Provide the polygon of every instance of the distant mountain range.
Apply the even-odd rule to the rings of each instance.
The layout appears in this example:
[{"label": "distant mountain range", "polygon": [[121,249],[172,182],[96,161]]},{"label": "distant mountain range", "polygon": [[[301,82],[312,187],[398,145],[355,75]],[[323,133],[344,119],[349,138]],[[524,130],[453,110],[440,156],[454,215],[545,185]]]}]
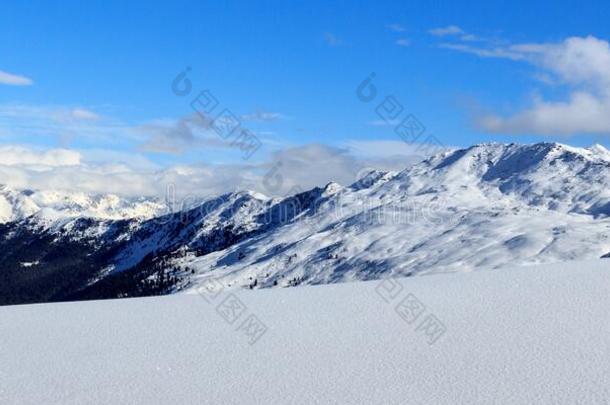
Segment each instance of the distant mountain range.
[{"label": "distant mountain range", "polygon": [[477,269],[499,269],[509,265],[547,263],[603,257],[610,252],[610,152],[599,145],[586,149],[552,143],[526,144],[481,144],[436,155],[401,172],[372,171],[353,184],[344,186],[334,183],[285,198],[269,198],[253,192],[238,192],[220,196],[190,209],[168,214],[166,203],[150,199],[125,200],[115,196],[91,196],[81,193],[0,189],[0,304],[108,298],[165,294],[192,289],[211,279],[226,288],[258,288],[318,284]]},{"label": "distant mountain range", "polygon": [[81,192],[73,192],[46,190],[15,190],[0,184],[0,223],[17,222],[30,217],[35,217],[39,223],[45,223],[50,224],[60,222],[72,218],[83,217],[114,220],[135,218],[148,219],[167,212],[167,204],[156,199],[148,198],[126,199],[112,194],[100,195],[91,195]]}]

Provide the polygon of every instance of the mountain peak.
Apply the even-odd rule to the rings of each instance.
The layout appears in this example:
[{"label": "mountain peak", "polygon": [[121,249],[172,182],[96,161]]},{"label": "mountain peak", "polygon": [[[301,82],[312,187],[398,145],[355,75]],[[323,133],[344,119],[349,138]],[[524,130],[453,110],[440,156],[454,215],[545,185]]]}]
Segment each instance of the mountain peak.
[{"label": "mountain peak", "polygon": [[608,149],[607,149],[603,146],[600,144],[596,143],[589,147],[589,150],[596,152],[605,153],[609,152]]},{"label": "mountain peak", "polygon": [[546,161],[549,162],[561,156],[565,161],[578,160],[597,161],[601,160],[610,161],[610,152],[601,145],[595,145],[589,148],[580,148],[554,142],[542,142],[532,144],[502,143],[484,143],[476,144],[467,148],[458,149],[448,153],[440,153],[431,159],[436,169],[442,169],[457,165],[466,165],[459,170],[475,168],[478,164],[490,166],[509,161],[513,166],[512,171],[521,171]]},{"label": "mountain peak", "polygon": [[251,198],[262,201],[265,201],[269,199],[267,196],[259,192],[251,190],[243,190],[239,191],[235,191],[234,196],[238,198],[243,197]]},{"label": "mountain peak", "polygon": [[610,152],[608,149],[601,145],[596,143],[587,149],[591,152],[591,153],[600,158],[604,160],[610,161]]},{"label": "mountain peak", "polygon": [[330,182],[324,187],[322,195],[327,196],[334,194],[340,191],[343,187],[339,184],[335,182]]}]

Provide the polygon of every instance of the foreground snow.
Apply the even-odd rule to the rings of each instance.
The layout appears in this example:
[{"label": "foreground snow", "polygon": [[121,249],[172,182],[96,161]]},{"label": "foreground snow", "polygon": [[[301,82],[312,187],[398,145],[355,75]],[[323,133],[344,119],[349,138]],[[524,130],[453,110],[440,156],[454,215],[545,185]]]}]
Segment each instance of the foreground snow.
[{"label": "foreground snow", "polygon": [[[326,286],[234,292],[247,309],[231,326],[215,310],[215,305],[230,296],[206,294],[207,301],[198,295],[177,295],[160,298],[0,307],[0,404],[124,404],[263,403],[268,404],[311,403],[508,404],[541,403],[601,404],[610,402],[610,316],[610,259],[586,262],[402,279],[396,281],[352,283]],[[416,297],[426,309],[413,323],[406,323],[393,308],[405,297]],[[269,328],[252,346],[248,335],[237,328],[252,313]],[[443,335],[430,335],[419,325],[429,315],[435,315],[446,330]]]}]

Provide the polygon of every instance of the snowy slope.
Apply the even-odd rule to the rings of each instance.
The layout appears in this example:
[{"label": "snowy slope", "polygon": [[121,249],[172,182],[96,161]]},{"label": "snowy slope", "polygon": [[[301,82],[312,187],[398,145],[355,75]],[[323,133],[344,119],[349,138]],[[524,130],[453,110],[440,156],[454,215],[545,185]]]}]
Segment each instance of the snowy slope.
[{"label": "snowy slope", "polygon": [[[235,292],[248,310],[231,326],[214,309],[227,295],[223,293],[209,303],[198,295],[181,294],[160,298],[0,307],[1,348],[0,353],[0,403],[7,404],[318,404],[604,404],[610,403],[610,318],[610,261],[598,260],[587,262],[451,274],[395,280],[403,287],[392,300],[378,282],[351,283],[328,286]],[[410,293],[425,305],[425,312],[411,324],[402,319],[393,308]],[[254,314],[269,328],[255,344],[250,346],[247,334],[236,330],[247,314]],[[432,345],[419,325],[427,315],[434,314],[447,330]]]},{"label": "snowy slope", "polygon": [[483,144],[433,157],[400,173],[374,172],[348,188],[331,183],[317,193],[310,192],[310,201],[299,200],[297,204],[299,214],[266,229],[263,233],[207,255],[183,260],[179,263],[197,269],[200,275],[195,281],[209,277],[220,278],[226,286],[247,286],[257,279],[257,286],[308,284],[322,284],[340,281],[375,279],[382,274],[399,276],[451,271],[467,271],[482,267],[499,268],[507,265],[544,263],[598,258],[610,251],[610,154],[600,146],[589,149],[581,149],[553,143],[530,145]]}]

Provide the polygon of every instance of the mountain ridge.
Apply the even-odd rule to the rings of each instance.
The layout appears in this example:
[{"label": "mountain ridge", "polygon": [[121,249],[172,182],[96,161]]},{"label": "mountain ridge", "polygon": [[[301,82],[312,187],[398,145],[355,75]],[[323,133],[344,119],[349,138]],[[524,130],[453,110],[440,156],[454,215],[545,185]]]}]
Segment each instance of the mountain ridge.
[{"label": "mountain ridge", "polygon": [[[269,198],[252,191],[229,193],[185,210],[160,216],[121,219],[70,217],[51,227],[39,226],[36,215],[0,225],[0,263],[5,269],[0,275],[0,297],[3,303],[23,302],[23,297],[4,299],[10,287],[25,282],[20,291],[27,291],[29,277],[35,279],[36,288],[45,289],[43,279],[31,275],[53,269],[50,276],[63,280],[58,291],[32,299],[54,300],[100,298],[162,294],[193,289],[212,278],[227,288],[257,288],[329,283],[394,276],[408,276],[449,271],[471,271],[482,267],[501,268],[507,265],[545,263],[570,260],[598,258],[610,252],[610,155],[601,145],[585,149],[554,143],[543,143],[528,145],[487,143],[435,155],[400,172],[371,171],[349,186],[332,183],[284,198]],[[64,251],[66,244],[80,252],[69,266],[63,266],[60,251]],[[38,253],[27,249],[32,243],[42,245]],[[71,280],[70,266],[80,266]]]}]

